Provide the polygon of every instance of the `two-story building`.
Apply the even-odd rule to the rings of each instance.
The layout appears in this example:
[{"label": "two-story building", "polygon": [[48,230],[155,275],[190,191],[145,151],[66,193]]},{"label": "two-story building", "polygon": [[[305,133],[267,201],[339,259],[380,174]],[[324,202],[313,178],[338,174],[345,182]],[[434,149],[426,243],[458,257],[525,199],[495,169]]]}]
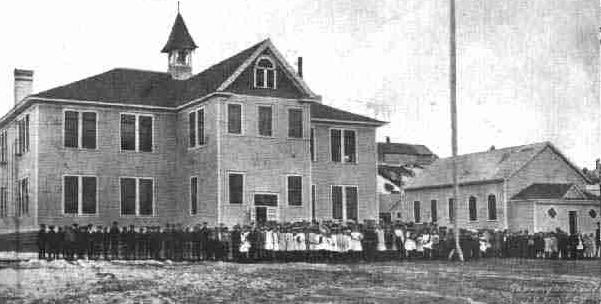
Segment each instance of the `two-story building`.
[{"label": "two-story building", "polygon": [[[529,232],[552,231],[558,228],[570,233],[579,231],[588,233],[593,232],[599,219],[599,197],[585,191],[590,181],[565,155],[549,142],[532,144],[498,149],[491,148],[487,151],[438,159],[411,180],[405,188],[405,200],[397,206],[404,220],[417,223],[428,222],[435,222],[442,226],[450,226],[455,217],[459,227],[473,229],[508,229],[512,231],[528,230]],[[459,178],[459,196],[457,200],[457,215],[454,214],[453,185],[453,161],[457,162]]]},{"label": "two-story building", "polygon": [[168,72],[158,72],[119,68],[32,95],[33,71],[15,70],[15,107],[0,119],[0,230],[35,228],[39,223],[66,225],[73,223],[107,225],[115,220],[124,225],[160,225],[178,222],[186,225],[205,221],[212,225],[272,220],[283,221],[336,219],[343,220],[377,219],[378,213],[376,187],[377,161],[375,131],[383,122],[321,104],[321,97],[312,92],[302,78],[302,65],[295,72],[268,38],[196,74],[192,72],[192,55],[197,46],[188,31],[179,12],[163,51],[168,57]]}]

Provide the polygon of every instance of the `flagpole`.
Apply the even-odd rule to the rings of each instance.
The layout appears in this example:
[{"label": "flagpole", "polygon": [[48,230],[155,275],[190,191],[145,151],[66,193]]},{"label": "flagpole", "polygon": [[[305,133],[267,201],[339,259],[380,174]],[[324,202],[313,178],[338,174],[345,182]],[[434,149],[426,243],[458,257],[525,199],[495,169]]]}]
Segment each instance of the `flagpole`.
[{"label": "flagpole", "polygon": [[460,261],[464,261],[463,253],[460,244],[460,233],[458,227],[458,212],[459,198],[458,173],[457,154],[458,150],[457,137],[457,113],[456,90],[456,37],[455,0],[449,0],[450,2],[449,10],[450,40],[450,46],[449,50],[450,54],[450,72],[449,77],[450,91],[451,129],[452,133],[451,137],[452,145],[452,153],[453,161],[452,165],[453,181],[454,188],[453,193],[453,217],[452,219],[455,238],[455,249]]}]

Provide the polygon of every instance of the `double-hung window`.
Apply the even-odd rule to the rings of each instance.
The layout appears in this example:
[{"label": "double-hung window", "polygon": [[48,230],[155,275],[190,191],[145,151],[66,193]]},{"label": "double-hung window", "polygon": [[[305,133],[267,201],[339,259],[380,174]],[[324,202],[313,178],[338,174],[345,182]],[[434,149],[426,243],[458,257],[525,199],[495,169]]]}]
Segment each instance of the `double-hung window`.
[{"label": "double-hung window", "polygon": [[228,122],[227,127],[228,133],[233,134],[242,134],[242,105],[240,104],[229,103],[227,106],[227,120]]},{"label": "double-hung window", "polygon": [[338,129],[330,129],[331,153],[331,159],[333,162],[350,163],[356,163],[357,159],[356,146],[356,133],[354,130]]},{"label": "double-hung window", "polygon": [[302,138],[303,136],[303,110],[301,109],[288,109],[288,137],[293,138]]},{"label": "double-hung window", "polygon": [[97,177],[92,176],[65,175],[63,182],[63,214],[84,215],[97,214]]},{"label": "double-hung window", "polygon": [[190,178],[190,214],[195,216],[198,212],[198,177],[194,176]]},{"label": "double-hung window", "polygon": [[151,178],[123,177],[120,180],[121,202],[121,214],[123,215],[154,216],[154,180]]},{"label": "double-hung window", "polygon": [[357,221],[358,217],[358,192],[356,186],[336,186],[332,186],[331,191],[333,213],[332,215],[333,219],[346,220],[352,220]]},{"label": "double-hung window", "polygon": [[153,117],[149,115],[133,114],[121,114],[120,124],[121,136],[121,150],[129,151],[152,152],[153,146]]},{"label": "double-hung window", "polygon": [[302,176],[287,176],[287,181],[288,204],[288,205],[293,206],[302,206]]},{"label": "double-hung window", "polygon": [[229,173],[229,200],[230,204],[243,204],[244,188],[244,178],[243,174],[237,173]]},{"label": "double-hung window", "polygon": [[205,145],[206,141],[205,136],[205,115],[204,108],[200,108],[200,109],[193,111],[189,113],[189,147],[192,148],[200,146]]},{"label": "double-hung window", "polygon": [[75,148],[96,149],[97,133],[97,116],[96,112],[76,111],[68,110],[64,112],[64,146],[70,148]]},{"label": "double-hung window", "polygon": [[17,184],[17,188],[16,191],[17,195],[16,208],[16,214],[20,217],[25,216],[29,214],[29,184],[27,176],[26,178],[20,179]]},{"label": "double-hung window", "polygon": [[267,136],[269,137],[273,136],[273,113],[272,106],[266,106],[262,105],[258,107],[258,131],[259,135],[263,136]]},{"label": "double-hung window", "polygon": [[30,123],[29,114],[26,114],[23,118],[17,121],[17,127],[18,131],[17,138],[17,155],[22,155],[29,151],[29,137],[30,133],[29,126]]}]

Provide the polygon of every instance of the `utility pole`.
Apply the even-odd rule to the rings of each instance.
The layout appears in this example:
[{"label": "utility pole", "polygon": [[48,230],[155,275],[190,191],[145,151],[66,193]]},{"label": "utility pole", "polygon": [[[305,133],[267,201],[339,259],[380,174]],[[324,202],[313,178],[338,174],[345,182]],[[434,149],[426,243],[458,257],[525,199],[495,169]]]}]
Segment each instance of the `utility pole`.
[{"label": "utility pole", "polygon": [[458,150],[457,139],[457,113],[456,90],[456,37],[455,0],[449,0],[450,2],[449,10],[450,28],[449,30],[450,34],[450,70],[449,74],[450,86],[450,99],[452,142],[452,150],[453,164],[452,168],[453,174],[454,195],[453,204],[453,227],[455,239],[456,254],[458,255],[460,261],[464,261],[463,253],[460,244],[460,233],[458,227],[458,212],[459,196],[458,173],[457,154]]}]

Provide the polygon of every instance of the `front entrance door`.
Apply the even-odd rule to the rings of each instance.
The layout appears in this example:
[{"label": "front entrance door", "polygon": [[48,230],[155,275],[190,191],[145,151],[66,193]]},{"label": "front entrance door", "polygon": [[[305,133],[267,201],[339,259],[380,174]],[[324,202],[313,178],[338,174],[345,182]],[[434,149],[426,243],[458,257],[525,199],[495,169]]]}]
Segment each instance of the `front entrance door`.
[{"label": "front entrance door", "polygon": [[569,211],[568,216],[569,214],[569,234],[572,235],[576,233],[577,231],[577,212],[575,211]]},{"label": "front entrance door", "polygon": [[267,207],[256,207],[255,214],[255,219],[256,223],[264,224],[267,220]]}]

